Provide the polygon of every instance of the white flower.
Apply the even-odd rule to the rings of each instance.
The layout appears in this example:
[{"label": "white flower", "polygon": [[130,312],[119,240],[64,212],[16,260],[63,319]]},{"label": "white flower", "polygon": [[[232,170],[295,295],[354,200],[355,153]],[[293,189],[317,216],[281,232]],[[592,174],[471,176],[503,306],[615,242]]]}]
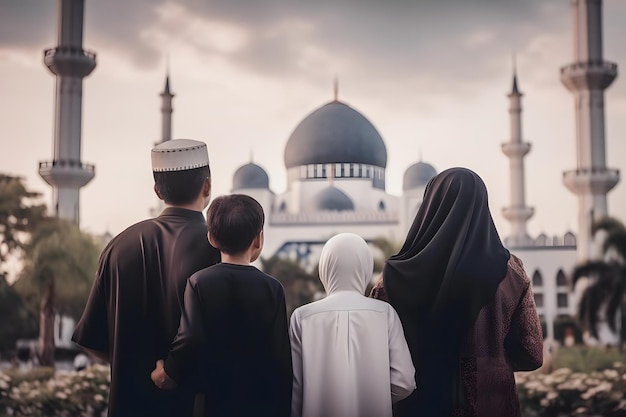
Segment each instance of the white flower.
[{"label": "white flower", "polygon": [[67,394],[63,392],[58,392],[55,394],[55,398],[56,397],[63,400],[66,399],[67,399]]},{"label": "white flower", "polygon": [[616,370],[612,369],[607,369],[603,371],[604,376],[608,379],[614,380],[619,379],[619,374]]},{"label": "white flower", "polygon": [[100,402],[104,401],[104,397],[100,394],[96,394],[95,396],[94,394],[94,401],[99,402]]}]

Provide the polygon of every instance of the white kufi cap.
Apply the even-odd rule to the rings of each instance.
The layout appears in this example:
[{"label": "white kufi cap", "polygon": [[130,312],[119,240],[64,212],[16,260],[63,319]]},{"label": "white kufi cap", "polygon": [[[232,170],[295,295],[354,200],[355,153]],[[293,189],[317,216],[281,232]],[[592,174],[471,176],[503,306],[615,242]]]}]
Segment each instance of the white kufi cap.
[{"label": "white kufi cap", "polygon": [[153,172],[163,172],[189,170],[209,165],[207,146],[204,142],[187,139],[175,139],[166,141],[157,145],[151,152],[152,166]]}]

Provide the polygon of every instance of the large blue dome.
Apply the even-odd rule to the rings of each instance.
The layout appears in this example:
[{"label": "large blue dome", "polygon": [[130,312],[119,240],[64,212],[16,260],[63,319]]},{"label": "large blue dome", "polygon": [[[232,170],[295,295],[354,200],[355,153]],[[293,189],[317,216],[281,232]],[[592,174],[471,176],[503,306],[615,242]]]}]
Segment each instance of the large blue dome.
[{"label": "large blue dome", "polygon": [[286,168],[290,168],[310,164],[339,163],[355,163],[366,164],[386,168],[387,158],[386,147],[380,135],[374,126],[360,113],[344,103],[335,100],[312,112],[296,127],[289,139],[285,148],[284,159]]},{"label": "large blue dome", "polygon": [[269,188],[269,177],[263,168],[253,163],[244,165],[237,169],[233,176],[233,190],[246,189],[265,189]]},{"label": "large blue dome", "polygon": [[316,195],[313,203],[317,211],[350,211],[354,210],[354,205],[352,201],[344,192],[333,186],[330,186],[321,191]]},{"label": "large blue dome", "polygon": [[403,179],[403,190],[407,190],[419,187],[425,187],[432,178],[437,175],[436,169],[432,165],[420,161],[412,165],[405,171]]}]

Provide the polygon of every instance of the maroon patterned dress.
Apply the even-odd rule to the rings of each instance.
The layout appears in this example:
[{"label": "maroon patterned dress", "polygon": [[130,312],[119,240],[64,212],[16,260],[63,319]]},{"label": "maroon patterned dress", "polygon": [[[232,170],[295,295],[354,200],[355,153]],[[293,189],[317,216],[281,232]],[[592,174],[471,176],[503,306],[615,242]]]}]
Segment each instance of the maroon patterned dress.
[{"label": "maroon patterned dress", "polygon": [[[465,406],[456,410],[451,417],[520,417],[519,401],[516,392],[514,371],[530,371],[538,368],[542,365],[543,343],[542,332],[529,279],[520,259],[511,254],[508,264],[506,276],[497,289],[494,299],[481,310],[465,341],[461,354],[462,378],[466,399]],[[371,292],[371,297],[388,301],[382,275]],[[415,365],[419,373],[419,364]]]}]

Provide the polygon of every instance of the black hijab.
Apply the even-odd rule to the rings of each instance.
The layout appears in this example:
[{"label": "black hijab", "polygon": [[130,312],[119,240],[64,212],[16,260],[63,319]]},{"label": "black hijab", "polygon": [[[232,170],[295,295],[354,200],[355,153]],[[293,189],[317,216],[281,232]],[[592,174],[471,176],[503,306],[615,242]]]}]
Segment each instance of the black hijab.
[{"label": "black hijab", "polygon": [[448,415],[454,408],[463,404],[464,398],[460,375],[460,352],[464,338],[476,319],[480,310],[493,299],[497,287],[506,275],[509,253],[500,240],[489,210],[486,185],[477,174],[465,168],[451,168],[435,176],[426,187],[424,198],[404,244],[399,253],[389,258],[384,267],[384,284],[390,303],[400,316],[416,369],[418,388],[410,402],[421,409],[421,415]]}]

